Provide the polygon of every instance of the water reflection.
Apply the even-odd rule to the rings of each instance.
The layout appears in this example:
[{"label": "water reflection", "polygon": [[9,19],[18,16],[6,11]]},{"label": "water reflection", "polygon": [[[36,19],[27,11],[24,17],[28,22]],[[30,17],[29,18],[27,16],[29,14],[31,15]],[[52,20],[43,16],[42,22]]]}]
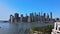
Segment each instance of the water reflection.
[{"label": "water reflection", "polygon": [[18,25],[14,24],[6,23],[0,23],[0,28],[1,26],[0,30],[0,34],[18,34]]},{"label": "water reflection", "polygon": [[0,28],[1,26],[0,30],[0,34],[27,34],[31,24],[29,23],[20,23],[16,24],[6,23],[0,23]]}]

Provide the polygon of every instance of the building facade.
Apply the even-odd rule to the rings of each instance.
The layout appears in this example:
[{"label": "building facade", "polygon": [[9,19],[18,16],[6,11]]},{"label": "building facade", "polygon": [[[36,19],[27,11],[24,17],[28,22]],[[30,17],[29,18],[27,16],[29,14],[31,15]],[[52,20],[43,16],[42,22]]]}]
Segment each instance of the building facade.
[{"label": "building facade", "polygon": [[60,22],[55,22],[54,25],[54,30],[53,28],[51,34],[60,34]]}]

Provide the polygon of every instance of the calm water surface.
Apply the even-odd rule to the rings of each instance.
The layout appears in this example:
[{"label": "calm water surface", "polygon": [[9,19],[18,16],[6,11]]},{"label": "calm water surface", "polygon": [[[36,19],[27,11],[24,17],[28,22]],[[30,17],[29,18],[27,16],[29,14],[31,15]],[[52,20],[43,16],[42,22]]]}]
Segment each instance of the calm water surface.
[{"label": "calm water surface", "polygon": [[0,22],[0,28],[1,26],[0,30],[0,34],[18,34],[18,25],[14,24],[6,23]]},{"label": "calm water surface", "polygon": [[38,27],[48,25],[53,25],[53,23],[46,23],[48,24],[42,23],[20,23],[16,24],[6,23],[0,22],[0,28],[1,26],[0,30],[0,34],[27,34],[29,32],[29,28],[33,26],[37,27],[40,26]]}]

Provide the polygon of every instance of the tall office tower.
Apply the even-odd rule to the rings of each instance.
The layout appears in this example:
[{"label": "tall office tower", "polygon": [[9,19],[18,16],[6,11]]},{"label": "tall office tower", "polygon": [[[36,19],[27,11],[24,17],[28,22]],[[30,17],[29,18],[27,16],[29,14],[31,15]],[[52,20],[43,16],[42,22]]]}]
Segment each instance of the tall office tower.
[{"label": "tall office tower", "polygon": [[23,22],[23,14],[21,14],[21,16],[20,21]]},{"label": "tall office tower", "polygon": [[46,13],[44,13],[44,18],[46,18]]},{"label": "tall office tower", "polygon": [[36,12],[35,11],[34,16],[36,16]]},{"label": "tall office tower", "polygon": [[47,12],[47,22],[49,22],[49,14]]},{"label": "tall office tower", "polygon": [[49,14],[47,12],[47,19],[49,22]]},{"label": "tall office tower", "polygon": [[49,14],[47,12],[47,19],[49,19]]},{"label": "tall office tower", "polygon": [[40,13],[39,11],[39,15],[40,17]]},{"label": "tall office tower", "polygon": [[36,20],[36,15],[37,17],[36,11],[33,15]]},{"label": "tall office tower", "polygon": [[30,20],[30,15],[28,18],[28,22],[32,22]]},{"label": "tall office tower", "polygon": [[43,13],[42,12],[41,10],[41,17]]},{"label": "tall office tower", "polygon": [[38,21],[40,22],[40,13],[39,11]]},{"label": "tall office tower", "polygon": [[36,19],[38,23],[39,21],[39,15],[37,13],[37,19]]},{"label": "tall office tower", "polygon": [[42,12],[41,10],[40,21],[41,23],[43,21],[43,17]]},{"label": "tall office tower", "polygon": [[34,17],[33,13],[30,13],[30,18],[32,23],[33,21],[33,15]]},{"label": "tall office tower", "polygon": [[10,15],[10,22],[13,23],[14,21],[14,16],[12,15]]},{"label": "tall office tower", "polygon": [[36,22],[36,21],[37,17],[36,19],[37,16],[35,11],[34,16],[34,22]]},{"label": "tall office tower", "polygon": [[25,22],[28,22],[28,15],[26,14],[25,18]]},{"label": "tall office tower", "polygon": [[43,16],[43,20],[45,23],[46,19],[46,13],[44,13]]},{"label": "tall office tower", "polygon": [[19,14],[17,13],[15,13],[15,22],[18,22],[19,20]]},{"label": "tall office tower", "polygon": [[50,12],[50,17],[52,20],[52,12]]}]

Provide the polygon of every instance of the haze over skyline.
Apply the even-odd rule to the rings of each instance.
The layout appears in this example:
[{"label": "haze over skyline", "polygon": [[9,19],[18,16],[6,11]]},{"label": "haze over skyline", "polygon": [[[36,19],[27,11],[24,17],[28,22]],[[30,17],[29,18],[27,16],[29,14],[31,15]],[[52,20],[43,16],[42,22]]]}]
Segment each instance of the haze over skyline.
[{"label": "haze over skyline", "polygon": [[60,12],[60,0],[0,0],[0,20],[5,20],[9,19],[11,13],[12,14],[13,14],[17,12],[17,13],[21,14],[26,15],[26,12],[28,14],[34,12],[39,13],[40,12],[44,13],[44,12],[49,14],[51,11],[53,14],[53,18],[58,17],[60,18],[60,14],[59,16]]}]

